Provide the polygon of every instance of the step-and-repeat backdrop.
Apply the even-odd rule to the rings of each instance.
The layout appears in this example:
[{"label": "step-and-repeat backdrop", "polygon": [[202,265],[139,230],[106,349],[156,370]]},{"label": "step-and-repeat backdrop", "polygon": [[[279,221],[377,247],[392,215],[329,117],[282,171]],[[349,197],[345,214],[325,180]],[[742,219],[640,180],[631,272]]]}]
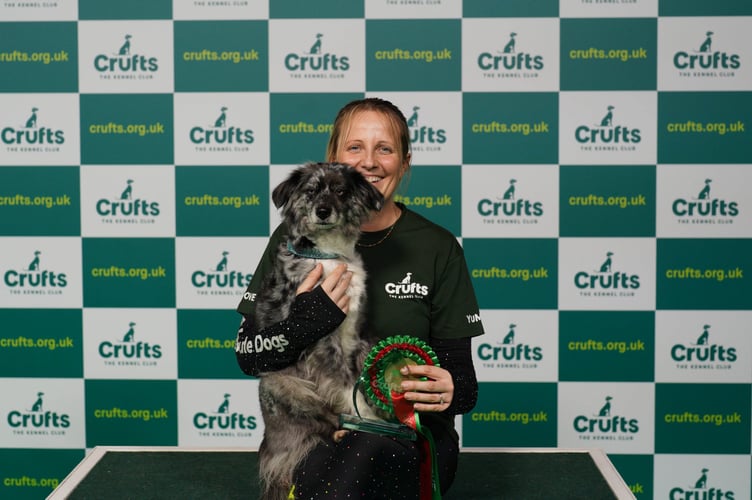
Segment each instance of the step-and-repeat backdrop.
[{"label": "step-and-repeat backdrop", "polygon": [[481,393],[475,410],[457,419],[464,447],[533,447],[600,448],[606,451],[638,498],[750,498],[752,362],[752,3],[742,0],[464,0],[145,0],[122,2],[94,0],[2,0],[0,12],[0,497],[41,499],[96,445],[258,446],[263,430],[255,380],[241,374],[232,352],[239,318],[234,310],[278,218],[268,194],[290,169],[306,160],[321,160],[336,110],[355,97],[380,96],[396,102],[410,122],[414,160],[411,179],[399,192],[399,201],[451,230],[463,244],[487,333],[472,344]]}]

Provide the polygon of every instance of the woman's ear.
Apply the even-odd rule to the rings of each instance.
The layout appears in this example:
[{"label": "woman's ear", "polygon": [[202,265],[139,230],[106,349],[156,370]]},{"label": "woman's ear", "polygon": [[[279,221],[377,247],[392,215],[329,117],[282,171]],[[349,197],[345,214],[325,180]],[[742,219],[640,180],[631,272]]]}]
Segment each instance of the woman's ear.
[{"label": "woman's ear", "polygon": [[411,159],[411,153],[407,153],[405,160],[402,162],[401,173],[403,175],[405,174],[410,167]]}]

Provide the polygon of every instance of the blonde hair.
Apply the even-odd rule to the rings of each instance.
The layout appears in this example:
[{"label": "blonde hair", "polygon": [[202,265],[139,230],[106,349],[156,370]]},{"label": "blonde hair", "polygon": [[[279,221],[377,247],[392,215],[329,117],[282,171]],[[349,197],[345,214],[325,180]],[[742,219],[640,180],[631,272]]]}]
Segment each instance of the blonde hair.
[{"label": "blonde hair", "polygon": [[326,154],[327,161],[335,162],[342,144],[347,136],[354,116],[358,113],[366,111],[374,111],[380,113],[386,117],[396,140],[401,160],[406,163],[408,167],[411,155],[411,145],[410,134],[406,119],[397,106],[386,100],[378,98],[367,98],[359,100],[352,101],[340,109],[334,121],[332,131],[327,145]]}]

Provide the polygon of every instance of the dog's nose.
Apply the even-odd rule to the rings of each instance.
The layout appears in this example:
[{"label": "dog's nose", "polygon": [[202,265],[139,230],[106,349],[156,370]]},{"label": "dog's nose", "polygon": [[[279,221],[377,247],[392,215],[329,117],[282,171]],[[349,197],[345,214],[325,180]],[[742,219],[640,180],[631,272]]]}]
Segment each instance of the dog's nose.
[{"label": "dog's nose", "polygon": [[331,211],[330,207],[326,206],[320,206],[316,208],[316,215],[317,215],[319,219],[323,220],[327,218],[328,218],[331,213]]}]

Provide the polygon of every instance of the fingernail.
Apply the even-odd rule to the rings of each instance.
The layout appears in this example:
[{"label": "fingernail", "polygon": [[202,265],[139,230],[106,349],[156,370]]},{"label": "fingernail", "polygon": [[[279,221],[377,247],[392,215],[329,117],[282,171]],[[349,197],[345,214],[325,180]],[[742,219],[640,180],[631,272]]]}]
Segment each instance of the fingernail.
[{"label": "fingernail", "polygon": [[403,375],[407,375],[409,372],[408,368],[405,366],[403,366],[400,370],[400,371]]}]

